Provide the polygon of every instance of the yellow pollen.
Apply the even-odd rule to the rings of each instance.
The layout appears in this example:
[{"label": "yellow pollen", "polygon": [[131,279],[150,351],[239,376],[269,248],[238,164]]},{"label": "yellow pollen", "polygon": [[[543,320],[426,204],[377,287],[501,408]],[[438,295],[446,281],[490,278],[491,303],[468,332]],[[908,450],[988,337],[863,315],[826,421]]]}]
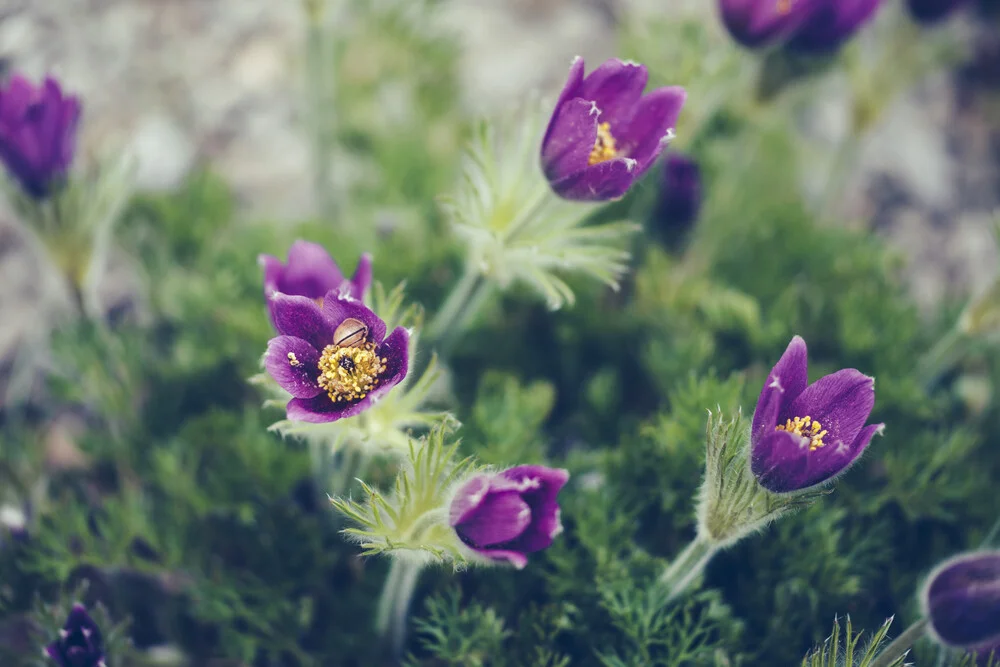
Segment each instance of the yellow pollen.
[{"label": "yellow pollen", "polygon": [[806,416],[801,418],[797,417],[787,420],[786,424],[776,426],[776,430],[782,430],[810,439],[809,450],[814,451],[824,446],[823,438],[829,431],[823,430],[820,422],[812,420],[810,416]]},{"label": "yellow pollen", "polygon": [[330,399],[335,402],[345,402],[363,399],[379,382],[380,376],[387,369],[387,359],[378,357],[375,351],[375,344],[369,341],[360,346],[344,347],[332,344],[325,347],[318,363],[320,374],[317,382],[327,393]]},{"label": "yellow pollen", "polygon": [[294,352],[288,352],[287,357],[291,366],[299,366],[300,363],[296,356]]},{"label": "yellow pollen", "polygon": [[610,123],[605,122],[599,124],[596,140],[588,159],[588,165],[593,165],[613,159],[618,156],[616,141],[610,130]]}]

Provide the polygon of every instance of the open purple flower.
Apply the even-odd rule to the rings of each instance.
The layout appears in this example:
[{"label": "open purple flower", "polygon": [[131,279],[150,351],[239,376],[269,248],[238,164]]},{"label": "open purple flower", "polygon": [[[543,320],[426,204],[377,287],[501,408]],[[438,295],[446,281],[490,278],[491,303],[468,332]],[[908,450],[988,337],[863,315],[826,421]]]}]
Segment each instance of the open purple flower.
[{"label": "open purple flower", "polygon": [[765,382],[753,416],[751,431],[751,470],[761,485],[774,493],[795,492],[829,481],[843,472],[858,459],[874,435],[884,430],[884,423],[864,426],[874,406],[874,380],[854,369],[844,369],[823,377],[808,386],[808,365],[806,344],[801,337],[795,336]]},{"label": "open purple flower", "polygon": [[100,630],[83,605],[78,603],[74,605],[62,630],[60,630],[58,639],[46,647],[46,653],[61,667],[105,667],[104,657],[103,640]]},{"label": "open purple flower", "polygon": [[349,279],[345,278],[338,266],[327,251],[321,245],[297,239],[288,250],[288,262],[284,264],[276,257],[264,254],[257,260],[264,270],[264,290],[271,312],[271,318],[274,323],[273,303],[269,298],[274,292],[307,297],[320,302],[329,291],[342,292],[357,300],[362,301],[372,281],[372,256],[366,253],[361,256],[353,276]]},{"label": "open purple flower", "polygon": [[265,357],[265,367],[274,380],[293,397],[287,405],[287,415],[290,420],[315,423],[333,422],[362,412],[405,377],[409,366],[408,351],[409,333],[399,326],[386,338],[386,324],[360,301],[331,290],[323,298],[322,307],[309,297],[273,292],[270,298],[275,327],[281,335],[270,340]]},{"label": "open purple flower", "polygon": [[748,48],[758,48],[770,45],[781,41],[808,19],[816,0],[719,0],[719,11],[724,25],[735,40]]},{"label": "open purple flower", "polygon": [[474,476],[460,487],[450,506],[449,522],[462,542],[477,553],[492,560],[509,562],[519,569],[527,564],[527,554],[541,550],[551,545],[553,538],[562,530],[557,495],[569,478],[568,471],[536,465],[522,465],[497,474],[483,474]]},{"label": "open purple flower", "polygon": [[544,173],[555,193],[565,199],[583,201],[603,201],[622,197],[636,180],[649,169],[661,153],[676,123],[687,94],[681,87],[662,87],[643,95],[649,73],[644,65],[613,59],[607,61],[585,77],[584,59],[577,57],[572,64],[568,80],[557,102],[541,146],[541,162]]},{"label": "open purple flower", "polygon": [[28,195],[40,200],[50,194],[54,185],[64,177],[74,157],[77,127],[82,107],[76,97],[64,95],[57,81],[49,76],[39,88],[20,75],[14,75],[0,90],[0,160]]},{"label": "open purple flower", "polygon": [[785,45],[789,50],[804,53],[828,53],[834,51],[850,38],[865,24],[874,17],[881,4],[881,0],[816,0],[810,8],[807,20],[796,28]]},{"label": "open purple flower", "polygon": [[907,3],[910,14],[917,21],[924,24],[931,24],[944,19],[964,5],[967,4],[967,0],[908,0]]},{"label": "open purple flower", "polygon": [[984,551],[961,554],[942,563],[932,571],[921,593],[921,604],[933,635],[943,644],[988,655],[993,648],[1000,646],[1000,551]]}]

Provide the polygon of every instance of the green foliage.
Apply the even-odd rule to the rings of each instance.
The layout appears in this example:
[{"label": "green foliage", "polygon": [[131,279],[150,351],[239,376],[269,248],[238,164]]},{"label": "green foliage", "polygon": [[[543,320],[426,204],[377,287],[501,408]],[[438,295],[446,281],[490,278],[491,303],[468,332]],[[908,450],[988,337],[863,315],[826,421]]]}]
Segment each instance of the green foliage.
[{"label": "green foliage", "polygon": [[[817,648],[802,660],[802,667],[871,667],[886,639],[892,620],[888,618],[878,630],[862,644],[863,632],[853,633],[850,615],[846,620],[845,635],[841,635],[840,619],[835,619],[832,632],[822,645]],[[885,665],[885,667],[900,667],[904,664],[905,656],[901,657]]]}]

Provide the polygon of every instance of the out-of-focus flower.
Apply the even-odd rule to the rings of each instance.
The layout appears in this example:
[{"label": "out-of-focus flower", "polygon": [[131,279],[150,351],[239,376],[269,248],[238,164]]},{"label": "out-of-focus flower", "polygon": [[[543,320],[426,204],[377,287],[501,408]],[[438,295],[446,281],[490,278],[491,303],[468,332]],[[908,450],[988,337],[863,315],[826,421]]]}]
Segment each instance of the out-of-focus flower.
[{"label": "out-of-focus flower", "polygon": [[105,667],[102,632],[82,604],[75,604],[72,609],[62,630],[60,630],[58,639],[46,647],[46,653],[61,667]]},{"label": "out-of-focus flower", "polygon": [[555,193],[566,199],[582,201],[604,201],[622,197],[636,180],[650,168],[671,138],[686,95],[682,87],[663,87],[642,95],[649,77],[645,65],[613,59],[609,60],[585,77],[584,60],[578,57],[573,62],[568,80],[557,102],[541,146],[542,168]]},{"label": "out-of-focus flower", "polygon": [[967,0],[907,0],[908,9],[912,17],[917,21],[926,24],[930,24],[944,19],[958,9],[967,4]]},{"label": "out-of-focus flower", "polygon": [[659,201],[655,209],[655,225],[660,232],[672,240],[684,235],[697,219],[701,204],[701,177],[699,165],[687,156],[674,153],[667,156],[664,163]]},{"label": "out-of-focus flower", "polygon": [[302,240],[296,240],[289,249],[287,265],[272,255],[261,255],[258,260],[264,271],[264,290],[271,313],[271,318],[274,323],[273,301],[269,298],[275,291],[290,295],[307,297],[321,302],[325,295],[332,291],[345,294],[362,302],[372,282],[372,256],[366,253],[361,256],[353,276],[349,279],[345,278],[338,266],[327,251],[320,245]]},{"label": "out-of-focus flower", "polygon": [[47,77],[38,88],[21,75],[14,75],[0,90],[0,159],[27,194],[39,200],[49,195],[54,187],[65,175],[73,159],[75,148],[77,127],[82,107],[76,97],[65,95],[56,79]]},{"label": "out-of-focus flower", "polygon": [[876,433],[882,433],[885,424],[864,425],[874,406],[874,379],[854,369],[844,369],[823,377],[808,386],[808,364],[806,343],[796,335],[768,376],[758,400],[751,427],[751,470],[761,485],[773,493],[797,492],[828,481],[839,475],[858,459]]},{"label": "out-of-focus flower", "polygon": [[804,53],[828,53],[834,51],[850,38],[865,24],[873,18],[881,4],[881,0],[817,0],[811,6],[807,20],[799,26],[790,36],[786,45],[789,50]]},{"label": "out-of-focus flower", "polygon": [[270,340],[265,358],[265,367],[274,380],[293,397],[287,404],[287,415],[290,420],[317,423],[331,422],[361,413],[406,376],[409,364],[408,344],[410,335],[404,327],[398,327],[386,338],[386,324],[361,302],[347,295],[332,291],[324,295],[322,307],[309,297],[273,292],[270,297],[275,327],[281,335]]},{"label": "out-of-focus flower", "polygon": [[449,508],[449,522],[462,542],[480,556],[497,561],[507,561],[519,568],[526,566],[528,554],[548,547],[562,528],[559,518],[558,493],[568,480],[570,474],[565,470],[525,464],[497,474],[479,474],[466,481],[458,490]]},{"label": "out-of-focus flower", "polygon": [[940,564],[931,572],[920,596],[923,609],[934,637],[947,646],[969,650],[988,656],[992,649],[1000,647],[1000,551],[983,551],[961,554]]},{"label": "out-of-focus flower", "polygon": [[719,10],[723,23],[733,38],[742,45],[751,48],[759,48],[782,41],[808,19],[817,0],[719,0]]}]

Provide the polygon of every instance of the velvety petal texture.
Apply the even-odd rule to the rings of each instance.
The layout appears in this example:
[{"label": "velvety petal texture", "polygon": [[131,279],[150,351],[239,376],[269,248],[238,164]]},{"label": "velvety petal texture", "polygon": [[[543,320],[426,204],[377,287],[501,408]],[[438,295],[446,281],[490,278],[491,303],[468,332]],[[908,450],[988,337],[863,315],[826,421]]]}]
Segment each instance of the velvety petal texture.
[{"label": "velvety petal texture", "polygon": [[916,21],[926,24],[931,24],[943,20],[960,8],[967,4],[967,0],[907,0],[907,4],[910,14]]},{"label": "velvety petal texture", "polygon": [[1000,551],[985,551],[962,554],[942,563],[930,575],[922,591],[921,600],[925,616],[929,620],[931,630],[937,639],[947,645],[988,654],[991,649],[1000,644]]},{"label": "velvety petal texture", "polygon": [[775,493],[797,492],[829,481],[843,472],[859,458],[875,434],[883,432],[884,424],[865,425],[874,406],[874,379],[852,369],[844,369],[823,377],[808,386],[808,361],[805,341],[796,335],[764,383],[754,414],[751,429],[751,470],[761,485]]},{"label": "velvety petal texture", "polygon": [[[332,291],[345,294],[361,302],[372,281],[372,256],[366,253],[361,256],[353,276],[349,279],[345,278],[338,266],[327,251],[321,245],[298,239],[289,247],[287,264],[272,255],[261,255],[258,260],[264,272],[264,286],[265,298],[276,292],[319,300]],[[269,300],[271,319],[275,322],[273,302]]]},{"label": "velvety petal texture", "polygon": [[103,638],[100,630],[82,604],[76,604],[72,609],[58,639],[46,647],[46,654],[60,667],[105,667],[104,657]]},{"label": "velvety petal texture", "polygon": [[660,88],[643,95],[649,73],[644,65],[614,59],[607,61],[584,77],[584,60],[578,57],[572,64],[568,80],[558,100],[541,145],[541,163],[543,171],[555,193],[566,199],[581,201],[602,201],[620,198],[651,167],[662,151],[676,123],[685,99],[685,91],[677,86]]},{"label": "velvety petal texture", "polygon": [[280,335],[270,340],[264,360],[266,371],[292,398],[287,405],[287,416],[290,420],[314,423],[325,423],[360,414],[379,398],[404,379],[409,369],[409,333],[404,327],[398,327],[386,336],[386,324],[361,302],[339,291],[331,291],[322,296],[322,308],[317,301],[304,296],[290,296],[277,291],[271,294],[270,305],[274,323]]},{"label": "velvety petal texture", "polygon": [[817,0],[811,8],[808,19],[798,27],[790,37],[786,45],[789,50],[806,53],[826,53],[834,51],[854,35],[861,27],[874,18],[883,0]]},{"label": "velvety petal texture", "polygon": [[77,128],[81,112],[80,102],[75,96],[65,95],[56,79],[47,77],[40,86],[36,86],[20,75],[14,75],[0,90],[0,160],[26,193],[37,199],[46,198],[64,177],[72,162],[75,153]]},{"label": "velvety petal texture", "polygon": [[660,194],[654,213],[654,227],[657,232],[671,241],[679,240],[691,229],[697,219],[700,210],[702,197],[701,190],[701,175],[699,166],[692,158],[676,153],[672,153],[664,160]]},{"label": "velvety petal texture", "polygon": [[497,561],[506,561],[521,569],[527,562],[527,554],[547,548],[561,529],[557,496],[569,477],[568,471],[535,465],[517,466],[498,474],[475,475],[460,487],[450,505],[449,522],[462,542],[482,556]]},{"label": "velvety petal texture", "polygon": [[718,0],[718,7],[723,24],[737,42],[749,48],[760,48],[782,41],[810,18],[816,0]]}]

